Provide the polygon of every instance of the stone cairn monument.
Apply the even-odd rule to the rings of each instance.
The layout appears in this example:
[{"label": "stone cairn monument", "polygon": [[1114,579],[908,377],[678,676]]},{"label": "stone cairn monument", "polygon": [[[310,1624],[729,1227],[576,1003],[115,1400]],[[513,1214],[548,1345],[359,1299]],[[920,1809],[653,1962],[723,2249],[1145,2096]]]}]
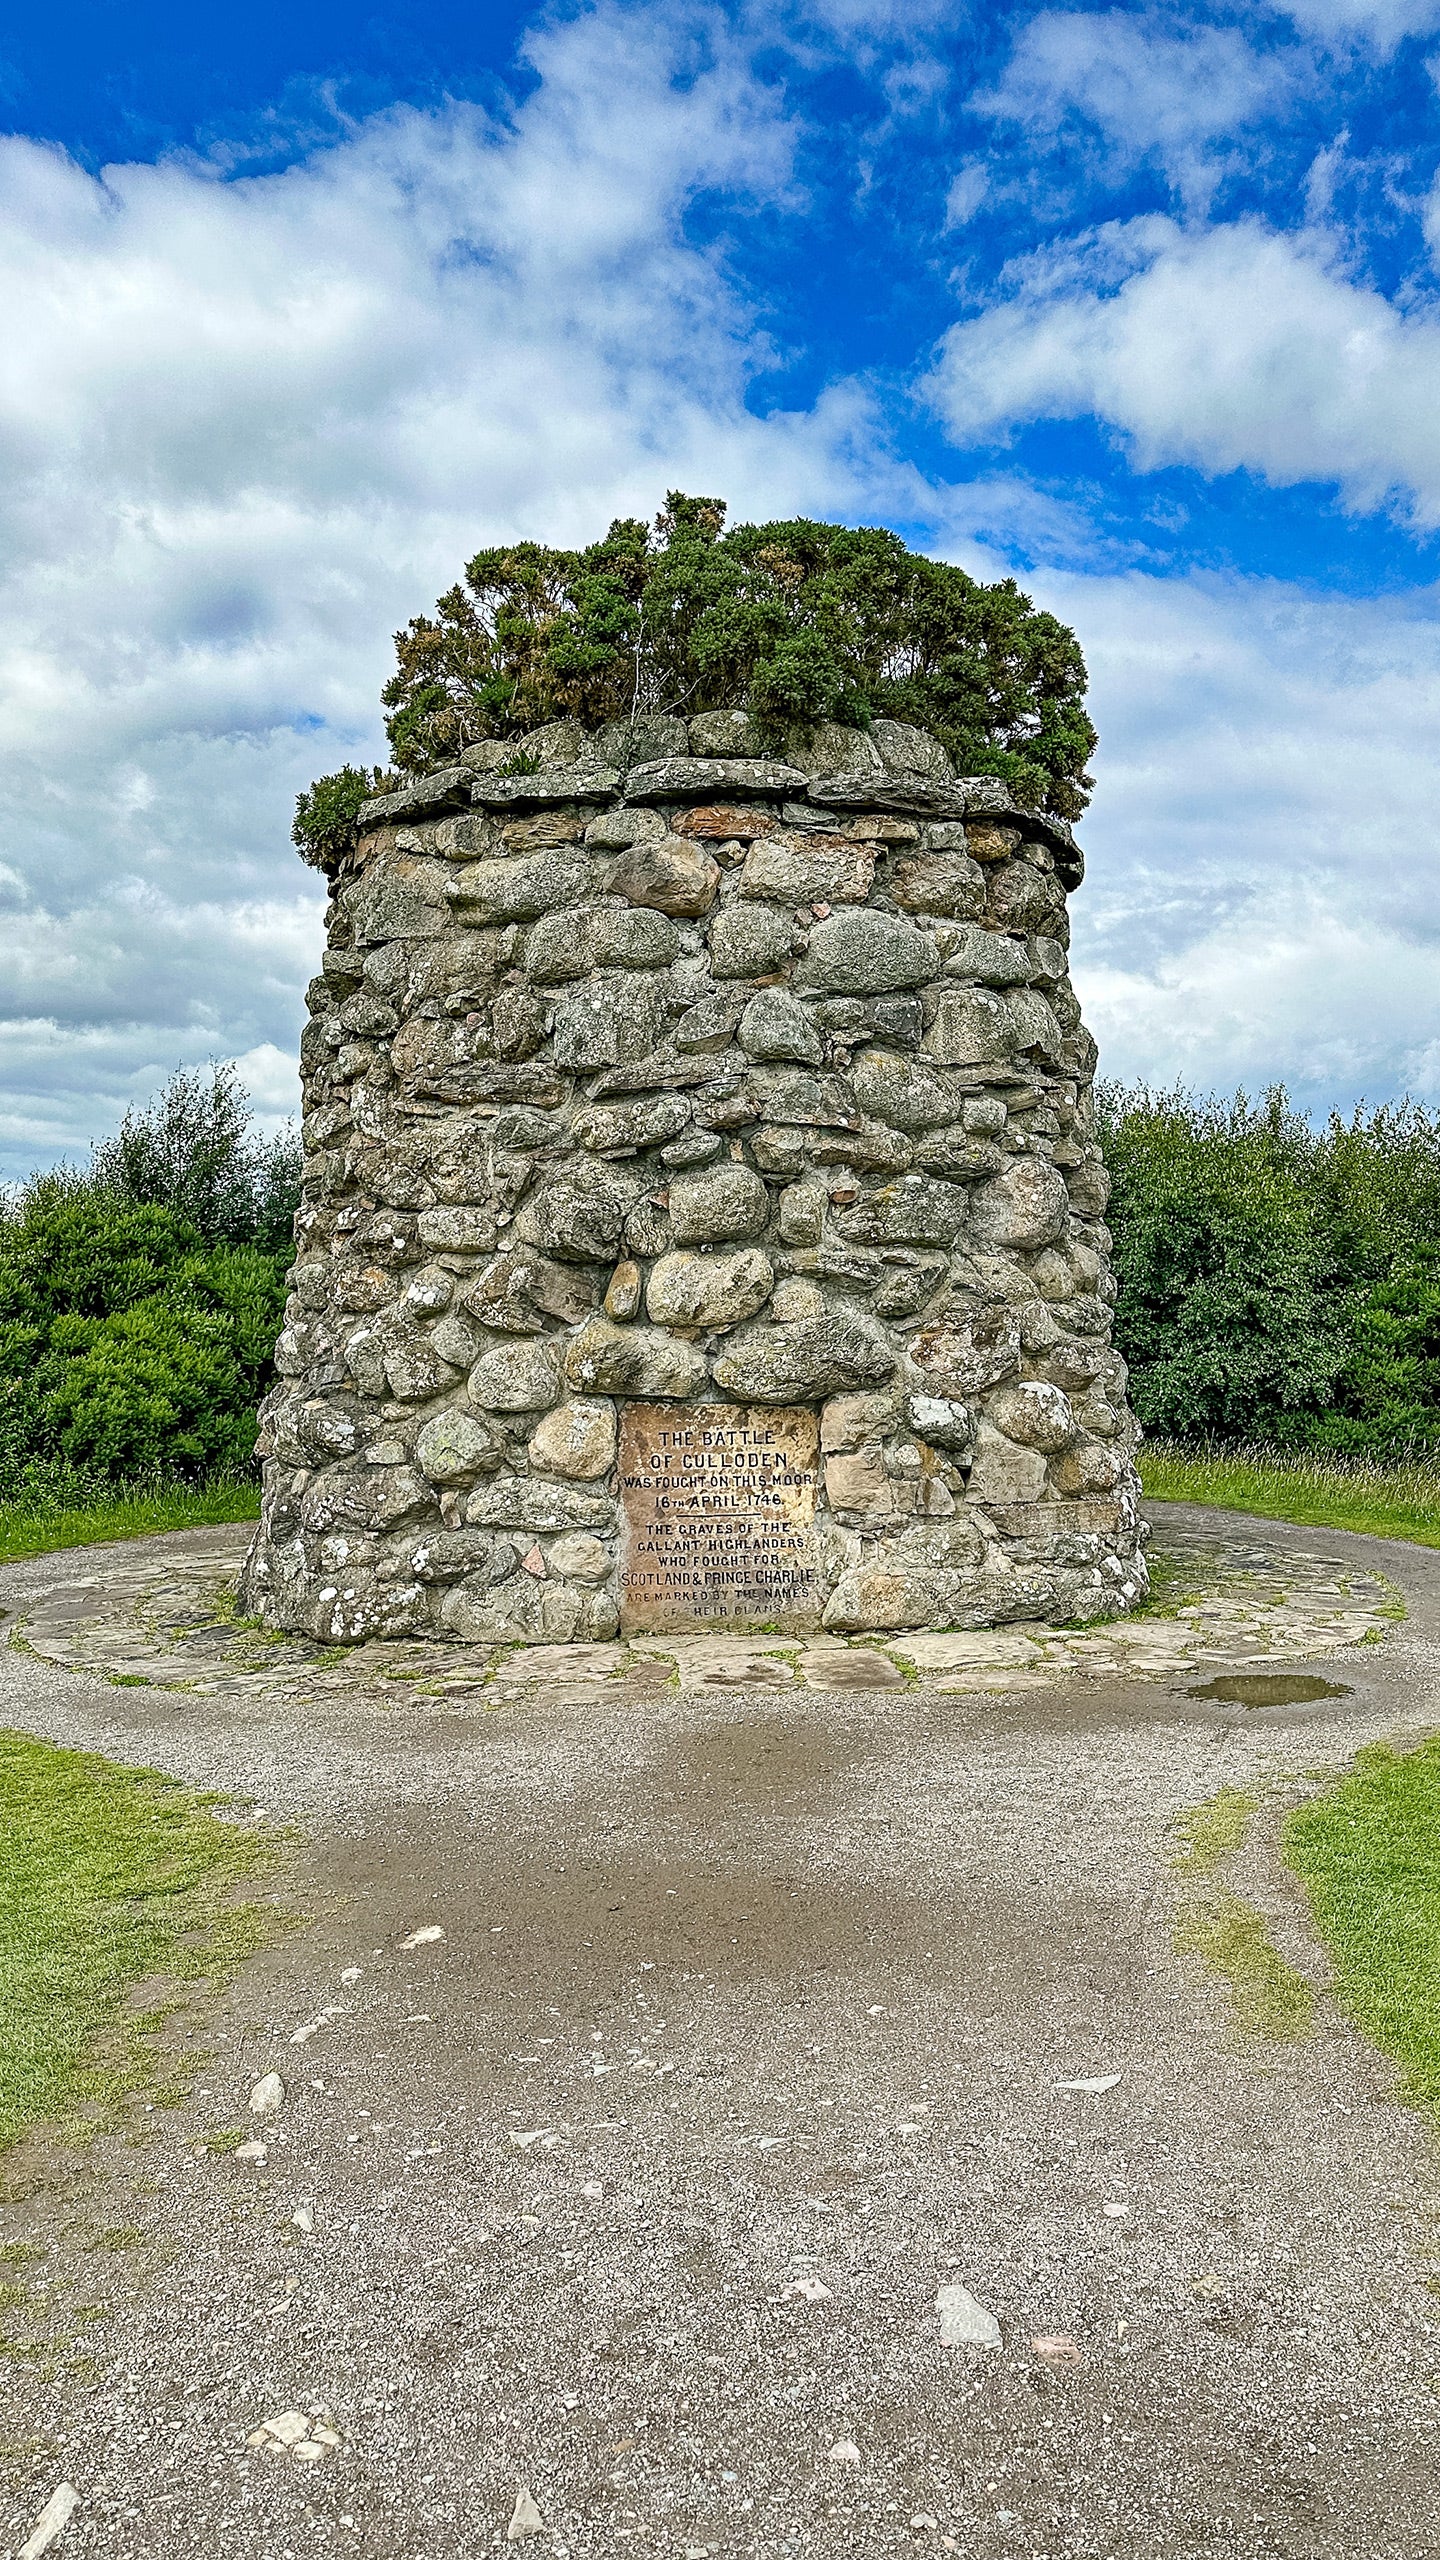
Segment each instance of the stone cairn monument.
[{"label": "stone cairn monument", "polygon": [[1146,1592],[1124,1363],[1111,1346],[1106,1181],[1091,1124],[1094,1049],[1068,981],[1066,894],[1083,870],[1069,827],[1020,810],[994,780],[956,780],[937,741],[900,723],[818,728],[776,757],[741,713],[637,720],[592,734],[564,721],[368,801],[333,879],[326,952],[303,1041],[305,1172],[293,1290],[262,1421],[263,1513],[241,1592],[266,1623],[333,1642],[428,1634],[484,1644],[717,1628],[892,1630],[1113,1616]]}]

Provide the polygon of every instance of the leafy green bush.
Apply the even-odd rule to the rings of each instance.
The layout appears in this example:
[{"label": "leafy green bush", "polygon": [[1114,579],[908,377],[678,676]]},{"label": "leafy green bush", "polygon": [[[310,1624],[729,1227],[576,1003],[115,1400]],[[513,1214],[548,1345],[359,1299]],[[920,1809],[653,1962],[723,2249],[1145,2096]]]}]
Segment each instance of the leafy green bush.
[{"label": "leafy green bush", "polygon": [[349,846],[363,801],[387,779],[383,768],[375,767],[370,773],[347,764],[334,774],[321,777],[308,790],[298,795],[291,839],[306,861],[321,869],[336,860]]},{"label": "leafy green bush", "polygon": [[[402,771],[427,771],[481,739],[517,737],[559,716],[594,726],[638,712],[690,712],[746,706],[776,745],[795,724],[891,717],[923,725],[944,741],[961,773],[999,775],[1024,805],[1072,818],[1085,807],[1095,733],[1084,708],[1085,668],[1075,636],[1007,580],[981,585],[960,568],[913,552],[892,532],[798,519],[725,528],[725,502],[672,493],[654,525],[616,519],[602,540],[577,551],[527,542],[479,551],[458,583],[396,636],[397,670],[382,692],[394,762]],[[298,804],[294,838],[309,859],[325,864],[347,841],[365,781],[349,767],[316,783]]]},{"label": "leafy green bush", "polygon": [[1305,1444],[1317,1448],[1360,1451],[1394,1449],[1440,1441],[1440,1268],[1408,1264],[1356,1295],[1351,1311],[1350,1332],[1335,1408],[1317,1415],[1305,1434]]},{"label": "leafy green bush", "polygon": [[60,1354],[45,1414],[64,1457],[115,1478],[165,1469],[193,1476],[244,1464],[254,1452],[256,1381],[237,1358],[232,1328],[223,1316],[197,1305],[176,1305],[157,1297],[107,1319],[64,1319],[51,1332],[51,1351]]},{"label": "leafy green bush", "polygon": [[90,1171],[45,1175],[0,1207],[0,1497],[94,1498],[103,1486],[143,1479],[192,1481],[252,1464],[256,1408],[268,1380],[283,1303],[299,1163],[293,1142],[259,1140],[233,1069],[219,1068],[207,1079],[181,1072],[147,1113],[129,1113],[118,1135],[95,1150]]},{"label": "leafy green bush", "polygon": [[1116,1337],[1131,1367],[1135,1407],[1148,1428],[1175,1439],[1375,1451],[1440,1442],[1440,1119],[1407,1102],[1315,1128],[1276,1089],[1255,1105],[1241,1093],[1229,1104],[1185,1094],[1107,1089],[1100,1095],[1101,1132],[1114,1188],[1110,1211],[1118,1289]]}]

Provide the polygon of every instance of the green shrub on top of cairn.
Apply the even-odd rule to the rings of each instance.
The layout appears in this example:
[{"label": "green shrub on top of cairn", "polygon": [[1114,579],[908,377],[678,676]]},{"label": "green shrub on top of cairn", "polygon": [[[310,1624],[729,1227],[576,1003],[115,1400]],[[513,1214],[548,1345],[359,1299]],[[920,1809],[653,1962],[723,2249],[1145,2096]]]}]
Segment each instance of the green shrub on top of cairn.
[{"label": "green shrub on top of cairn", "polygon": [[[1086,807],[1096,734],[1084,708],[1086,669],[1074,634],[1007,579],[983,585],[957,566],[911,551],[893,532],[799,519],[725,527],[726,503],[672,492],[653,525],[617,519],[602,539],[579,550],[526,542],[481,550],[435,608],[396,634],[397,669],[382,692],[393,761],[400,777],[446,766],[479,742],[518,740],[553,721],[572,720],[591,731],[639,717],[745,709],[776,748],[794,728],[830,721],[862,726],[881,717],[917,725],[941,741],[959,774],[996,776],[1024,808],[1072,820]],[[306,858],[323,867],[343,849],[367,784],[350,766],[319,780],[298,800],[293,839]]]}]

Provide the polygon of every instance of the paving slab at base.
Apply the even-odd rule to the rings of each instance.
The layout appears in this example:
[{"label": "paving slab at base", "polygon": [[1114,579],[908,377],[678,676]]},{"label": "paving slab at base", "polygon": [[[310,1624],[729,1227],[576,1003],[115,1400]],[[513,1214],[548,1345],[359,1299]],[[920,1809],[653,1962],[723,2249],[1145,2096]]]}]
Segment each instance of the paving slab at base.
[{"label": "paving slab at base", "polygon": [[1066,1631],[1031,1623],[966,1632],[885,1632],[853,1638],[714,1634],[637,1635],[627,1642],[487,1648],[412,1639],[327,1648],[236,1620],[233,1589],[249,1531],[208,1532],[178,1557],[156,1558],[154,1541],[112,1551],[105,1570],[63,1580],[11,1633],[39,1657],[78,1670],[238,1696],[304,1697],[312,1709],[328,1698],[411,1689],[452,1707],[496,1705],[531,1684],[615,1684],[617,1694],[648,1694],[657,1684],[854,1690],[872,1672],[878,1688],[908,1677],[946,1692],[1018,1690],[1082,1676],[1175,1680],[1220,1663],[1255,1666],[1328,1655],[1380,1642],[1402,1606],[1385,1574],[1359,1563],[1352,1570],[1231,1530],[1162,1532],[1151,1555],[1164,1598],[1136,1617]]}]

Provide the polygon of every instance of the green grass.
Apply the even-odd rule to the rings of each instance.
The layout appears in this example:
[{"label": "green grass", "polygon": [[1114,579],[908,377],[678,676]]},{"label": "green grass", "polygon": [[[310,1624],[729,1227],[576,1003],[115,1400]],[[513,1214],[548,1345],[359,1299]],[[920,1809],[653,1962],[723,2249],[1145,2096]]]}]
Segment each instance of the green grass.
[{"label": "green grass", "polygon": [[1177,1918],[1174,1941],[1181,1951],[1195,1953],[1227,1982],[1235,2025],[1241,2036],[1279,2041],[1302,2039],[1311,2031],[1315,1998],[1310,1986],[1273,1946],[1263,1916],[1230,1892],[1219,1891],[1184,1906]]},{"label": "green grass", "polygon": [[164,1483],[71,1491],[23,1488],[0,1499],[0,1563],[68,1548],[193,1526],[249,1520],[259,1516],[259,1486],[252,1478],[223,1474],[200,1484]]},{"label": "green grass", "polygon": [[1158,1442],[1143,1445],[1139,1462],[1144,1492],[1156,1501],[1193,1502],[1304,1525],[1338,1527],[1440,1547],[1440,1465],[1419,1457],[1387,1461],[1328,1453],[1292,1452],[1266,1447],[1190,1448]]},{"label": "green grass", "polygon": [[1313,2023],[1314,1995],[1310,1985],[1282,1956],[1272,1942],[1264,1917],[1221,1880],[1221,1872],[1239,1854],[1261,1799],[1253,1793],[1228,1787],[1180,1816],[1175,1827],[1181,1844],[1174,1862],[1178,1874],[1194,1887],[1177,1912],[1173,1938],[1178,1950],[1196,1955],[1226,1982],[1234,2023],[1241,2037],[1285,2041],[1308,2036]]},{"label": "green grass", "polygon": [[60,2118],[80,2133],[105,2120],[125,2094],[144,2086],[161,2099],[181,2094],[163,2082],[156,2036],[175,1998],[138,2010],[127,2000],[134,1985],[161,1975],[172,1985],[227,1969],[286,1922],[271,1905],[235,1902],[234,1887],[274,1866],[279,1843],[216,1816],[217,1799],[193,1795],[156,1772],[119,1767],[95,1755],[65,1750],[17,1733],[0,1733],[0,2151],[39,2121]]},{"label": "green grass", "polygon": [[1200,1806],[1189,1809],[1178,1818],[1176,1829],[1183,1845],[1175,1861],[1178,1870],[1189,1877],[1211,1876],[1240,1850],[1260,1801],[1254,1793],[1226,1787]]},{"label": "green grass", "polygon": [[1307,1887],[1316,1928],[1332,1955],[1337,1997],[1356,2025],[1398,2065],[1406,2098],[1432,2109],[1440,2108],[1440,1747],[1440,1740],[1401,1754],[1382,1744],[1361,1751],[1347,1777],[1290,1816],[1283,1835],[1284,1856]]}]

